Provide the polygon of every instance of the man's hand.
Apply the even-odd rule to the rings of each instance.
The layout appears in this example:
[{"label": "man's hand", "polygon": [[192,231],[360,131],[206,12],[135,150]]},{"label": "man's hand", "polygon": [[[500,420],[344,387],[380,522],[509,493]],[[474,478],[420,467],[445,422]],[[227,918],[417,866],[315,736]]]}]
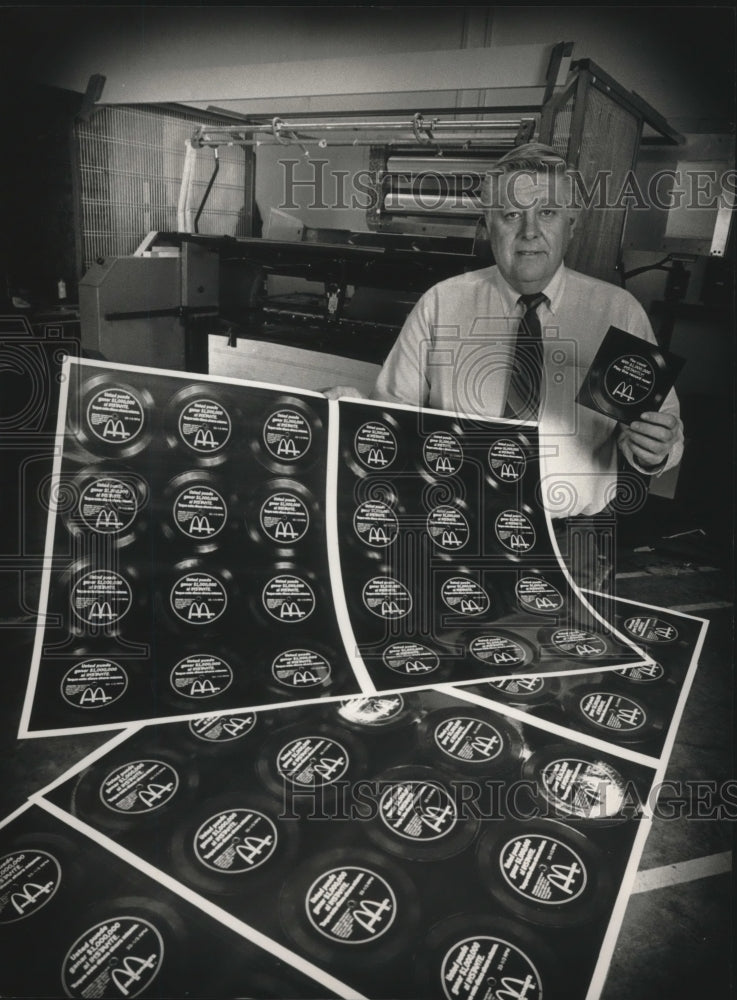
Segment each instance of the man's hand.
[{"label": "man's hand", "polygon": [[334,387],[322,390],[323,393],[328,399],[335,400],[343,396],[361,399],[366,398],[366,395],[356,388],[351,386],[336,386]]},{"label": "man's hand", "polygon": [[637,462],[644,468],[657,466],[665,462],[674,445],[679,441],[682,435],[682,422],[675,415],[665,412],[646,412],[628,426],[623,427],[624,438],[628,441]]}]

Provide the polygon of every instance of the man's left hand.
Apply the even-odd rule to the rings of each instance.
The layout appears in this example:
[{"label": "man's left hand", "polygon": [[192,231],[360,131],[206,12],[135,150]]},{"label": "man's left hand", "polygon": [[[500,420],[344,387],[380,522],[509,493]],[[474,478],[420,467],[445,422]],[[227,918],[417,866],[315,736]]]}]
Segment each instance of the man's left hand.
[{"label": "man's left hand", "polygon": [[671,413],[663,412],[645,412],[639,418],[623,430],[637,462],[644,467],[657,466],[665,461],[673,447],[680,438],[682,431],[682,421]]}]

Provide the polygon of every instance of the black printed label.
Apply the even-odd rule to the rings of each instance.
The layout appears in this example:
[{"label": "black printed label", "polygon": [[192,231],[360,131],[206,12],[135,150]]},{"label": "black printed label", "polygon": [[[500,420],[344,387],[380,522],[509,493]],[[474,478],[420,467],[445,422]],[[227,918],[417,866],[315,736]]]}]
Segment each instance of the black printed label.
[{"label": "black printed label", "polygon": [[310,649],[290,649],[277,656],[272,663],[272,673],[276,681],[288,688],[300,689],[313,687],[327,682],[331,675],[331,666],[325,658]]},{"label": "black printed label", "polygon": [[447,756],[454,760],[466,763],[484,763],[492,761],[500,755],[504,747],[504,740],[498,730],[491,724],[474,718],[459,715],[445,720],[436,726],[433,735],[437,747]]},{"label": "black printed label", "polygon": [[522,608],[537,613],[550,613],[560,610],[563,604],[563,596],[554,586],[541,577],[534,576],[520,578],[515,587],[515,591],[518,601]]},{"label": "black printed label", "polygon": [[118,916],[97,924],[77,939],[65,956],[62,969],[62,980],[67,996],[74,998],[111,997],[135,997],[146,991],[156,977],[163,962],[164,950],[163,940],[158,930],[146,920],[129,916]]},{"label": "black printed label", "polygon": [[379,548],[388,546],[396,539],[399,528],[397,517],[388,505],[380,501],[372,501],[363,502],[355,512],[353,522],[354,530],[359,539],[372,547]]},{"label": "black printed label", "polygon": [[421,644],[412,642],[399,642],[391,645],[384,651],[382,658],[385,665],[390,669],[400,674],[408,676],[414,676],[432,673],[441,665],[438,655],[431,649]]},{"label": "black printed label", "polygon": [[214,453],[222,449],[229,439],[231,432],[231,420],[226,410],[214,400],[202,398],[189,403],[181,412],[178,423],[180,436],[184,443],[194,451],[203,454]]},{"label": "black printed label", "polygon": [[374,470],[381,470],[390,466],[395,460],[397,453],[397,440],[391,429],[384,424],[371,422],[363,425],[357,432],[354,439],[354,450],[357,458],[366,468]]},{"label": "black printed label", "polygon": [[469,650],[475,658],[488,665],[509,668],[523,665],[530,659],[523,646],[506,636],[493,633],[488,633],[474,638],[469,645]]},{"label": "black printed label", "polygon": [[647,357],[637,355],[623,355],[609,365],[604,376],[604,388],[608,396],[612,401],[621,405],[635,405],[647,399],[651,394],[655,386],[656,371],[652,363]]},{"label": "black printed label", "polygon": [[394,720],[404,710],[404,702],[400,694],[359,698],[352,698],[343,702],[339,710],[339,716],[355,724],[380,727]]},{"label": "black printed label", "polygon": [[488,681],[490,687],[504,694],[524,698],[533,697],[540,693],[544,687],[544,678],[536,677],[528,678],[512,678]]},{"label": "black printed label", "polygon": [[61,868],[56,858],[44,851],[32,850],[20,850],[0,857],[0,926],[18,921],[32,916],[44,907],[54,896],[61,882]]},{"label": "black printed label", "polygon": [[401,781],[390,784],[382,794],[379,803],[379,815],[386,827],[397,836],[415,842],[429,842],[438,840],[448,835],[455,827],[458,821],[458,814],[454,801],[442,785],[429,781]]},{"label": "black printed label", "polygon": [[72,589],[71,600],[72,609],[78,618],[90,625],[97,626],[109,625],[118,621],[129,611],[132,601],[131,587],[119,574],[109,571],[99,570],[89,572],[78,580]]},{"label": "black printed label", "polygon": [[170,801],[177,791],[179,784],[179,775],[169,764],[154,760],[138,760],[121,765],[108,774],[100,786],[100,798],[104,805],[112,811],[123,814],[145,814],[160,808]]},{"label": "black printed label", "polygon": [[308,919],[315,930],[335,943],[358,945],[372,942],[382,937],[394,923],[397,915],[397,902],[395,894],[388,882],[375,872],[361,867],[346,866],[329,870],[314,881],[307,892],[305,903]]},{"label": "black printed label", "polygon": [[535,529],[526,515],[520,511],[510,510],[505,510],[497,516],[494,527],[496,536],[500,543],[509,551],[516,554],[523,553],[531,550],[535,544],[536,538]]},{"label": "black printed label", "polygon": [[429,515],[427,519],[427,530],[433,542],[441,548],[448,551],[460,550],[467,544],[470,534],[469,524],[463,514],[454,507],[447,505],[442,505],[435,508]]},{"label": "black printed label", "polygon": [[450,610],[456,613],[471,616],[483,614],[489,610],[490,600],[485,590],[476,582],[465,577],[453,577],[443,583],[441,589],[441,596],[443,601]]},{"label": "black printed label", "polygon": [[497,481],[504,484],[517,482],[525,473],[527,463],[525,453],[518,443],[508,439],[499,439],[488,450],[488,462],[490,471]]},{"label": "black printed label", "polygon": [[218,813],[204,822],[195,834],[194,847],[195,857],[206,867],[216,872],[226,874],[242,874],[256,869],[268,861],[276,849],[278,837],[274,823],[264,813],[245,808],[236,808]]},{"label": "black printed label", "polygon": [[440,973],[442,987],[446,1000],[542,1000],[543,986],[539,973],[527,955],[516,947],[498,938],[478,935],[459,941],[444,956]]},{"label": "black printed label", "polygon": [[309,512],[301,499],[293,493],[285,492],[280,492],[272,495],[264,502],[260,510],[259,518],[261,527],[265,535],[272,541],[281,545],[293,544],[303,538],[309,528],[310,522]]},{"label": "black printed label", "polygon": [[173,587],[170,596],[170,602],[172,609],[179,619],[189,624],[198,625],[206,625],[218,619],[227,609],[227,594],[224,587],[216,578],[204,573],[193,573],[180,578]]},{"label": "black printed label", "polygon": [[272,456],[282,462],[291,462],[301,459],[309,450],[312,440],[312,432],[309,424],[303,415],[295,410],[283,409],[275,412],[268,417],[263,429],[263,440],[267,449]]},{"label": "black printed label", "polygon": [[665,670],[661,664],[657,662],[647,664],[641,664],[630,667],[617,668],[613,672],[635,683],[648,683],[657,681],[663,678],[665,674]]},{"label": "black printed label", "polygon": [[426,439],[423,445],[423,459],[428,469],[436,475],[446,476],[455,474],[460,468],[463,461],[463,449],[455,436],[446,432],[434,432]]},{"label": "black printed label", "polygon": [[117,479],[101,477],[88,484],[80,496],[79,512],[86,525],[98,534],[117,534],[127,529],[132,523],[138,510],[138,504],[135,492],[128,484]]},{"label": "black printed label", "polygon": [[276,762],[277,772],[287,781],[297,787],[308,787],[313,788],[329,785],[343,777],[349,767],[349,756],[346,748],[336,741],[323,736],[306,736],[291,741],[282,748],[278,754]]},{"label": "black printed label", "polygon": [[246,715],[218,715],[192,720],[189,724],[190,733],[205,742],[214,743],[230,742],[242,738],[253,730],[258,717],[254,714]]},{"label": "black printed label", "polygon": [[646,617],[634,616],[625,620],[624,627],[630,634],[641,641],[667,643],[677,640],[679,634],[676,628],[670,623],[664,620],[653,617]]},{"label": "black printed label", "polygon": [[372,579],[364,586],[362,596],[365,607],[373,614],[386,620],[396,620],[405,617],[410,611],[412,607],[412,598],[406,587],[398,581],[389,577],[377,577]]},{"label": "black printed label", "polygon": [[566,628],[557,630],[552,634],[551,641],[554,647],[563,653],[580,657],[595,656],[605,653],[607,649],[607,645],[603,638],[587,631]]},{"label": "black printed label", "polygon": [[524,898],[532,902],[552,906],[565,905],[578,899],[585,890],[588,880],[586,865],[578,853],[558,839],[537,834],[512,838],[502,847],[499,858],[501,874],[508,886]]},{"label": "black printed label", "polygon": [[206,540],[218,534],[226,523],[227,511],[225,501],[217,491],[206,485],[197,485],[188,488],[181,492],[174,502],[173,511],[174,522],[181,532],[190,538],[197,540]]},{"label": "black printed label", "polygon": [[626,732],[633,732],[643,727],[647,720],[646,712],[641,705],[629,698],[608,692],[594,692],[586,695],[579,700],[580,712],[591,722],[601,728],[609,731]]},{"label": "black printed label", "polygon": [[315,594],[305,581],[298,577],[290,575],[283,575],[274,578],[267,583],[262,593],[262,605],[271,617],[282,623],[296,623],[304,620],[310,616],[315,608]]},{"label": "black printed label", "polygon": [[66,672],[61,684],[61,692],[64,700],[75,707],[86,709],[94,709],[103,708],[121,698],[128,687],[128,677],[126,671],[116,663],[104,658],[83,661]]},{"label": "black printed label", "polygon": [[185,697],[196,699],[207,698],[220,694],[232,684],[233,672],[229,665],[217,656],[202,654],[190,656],[180,661],[171,672],[170,683],[175,692]]},{"label": "black printed label", "polygon": [[87,421],[90,431],[99,439],[110,444],[125,444],[134,439],[141,431],[144,421],[143,404],[130,392],[121,388],[108,388],[97,393],[90,401],[87,408]]},{"label": "black printed label", "polygon": [[620,812],[624,801],[625,789],[624,780],[614,768],[602,761],[592,762],[576,758],[560,758],[550,762],[541,769],[540,779],[543,790],[550,801],[563,811],[579,818],[604,818],[616,815]]}]

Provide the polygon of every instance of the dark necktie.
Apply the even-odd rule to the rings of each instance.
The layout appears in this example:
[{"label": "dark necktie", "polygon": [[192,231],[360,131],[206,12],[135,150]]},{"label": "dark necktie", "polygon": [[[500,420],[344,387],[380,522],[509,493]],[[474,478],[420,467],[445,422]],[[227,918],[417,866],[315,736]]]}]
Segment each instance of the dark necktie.
[{"label": "dark necktie", "polygon": [[520,296],[518,302],[525,307],[525,313],[521,319],[512,363],[510,379],[504,416],[518,419],[537,420],[538,414],[543,363],[542,329],[537,309],[540,304],[547,301],[547,297],[541,292]]}]

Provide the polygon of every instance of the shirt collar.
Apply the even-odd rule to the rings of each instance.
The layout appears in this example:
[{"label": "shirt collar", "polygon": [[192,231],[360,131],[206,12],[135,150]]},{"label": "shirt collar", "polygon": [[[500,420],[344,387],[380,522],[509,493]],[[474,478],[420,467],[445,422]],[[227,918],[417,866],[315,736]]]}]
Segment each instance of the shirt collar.
[{"label": "shirt collar", "polygon": [[[548,299],[548,308],[553,315],[560,305],[564,290],[566,269],[562,262],[556,272],[542,291]],[[504,304],[508,307],[509,315],[520,309],[518,302],[520,293],[511,286],[497,269],[498,286]]]}]

